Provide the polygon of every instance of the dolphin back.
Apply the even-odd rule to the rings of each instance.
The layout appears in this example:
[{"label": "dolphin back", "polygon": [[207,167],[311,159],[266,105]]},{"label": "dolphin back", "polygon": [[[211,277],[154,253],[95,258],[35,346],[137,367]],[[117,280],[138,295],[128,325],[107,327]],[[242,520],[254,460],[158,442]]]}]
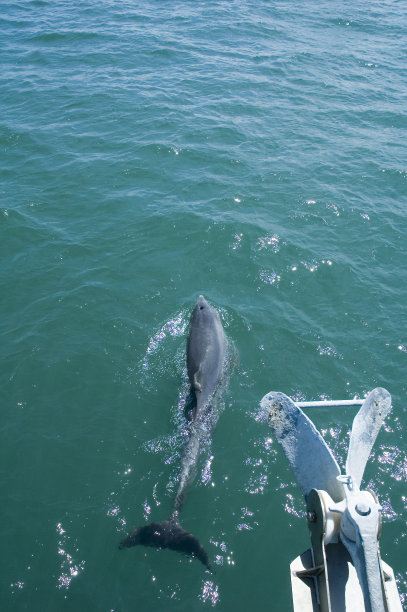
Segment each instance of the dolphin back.
[{"label": "dolphin back", "polygon": [[151,523],[132,532],[122,541],[119,547],[121,549],[131,547],[137,545],[141,545],[159,548],[168,548],[197,558],[210,570],[210,564],[208,555],[197,538],[182,528],[176,520],[171,519],[167,521],[157,522]]},{"label": "dolphin back", "polygon": [[204,298],[200,295],[191,316],[190,326],[187,347],[187,367],[188,375],[192,389],[196,392],[198,406],[206,403],[214,392],[223,374],[226,350],[226,337],[218,313]]}]

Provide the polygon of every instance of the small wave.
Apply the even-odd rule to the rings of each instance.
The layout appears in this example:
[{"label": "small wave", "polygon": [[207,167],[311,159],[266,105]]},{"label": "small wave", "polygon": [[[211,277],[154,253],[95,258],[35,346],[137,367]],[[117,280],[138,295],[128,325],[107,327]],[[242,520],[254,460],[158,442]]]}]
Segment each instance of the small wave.
[{"label": "small wave", "polygon": [[272,235],[268,235],[260,237],[257,240],[255,248],[259,251],[264,250],[270,251],[276,254],[280,251],[280,238],[278,234],[274,234]]},{"label": "small wave", "polygon": [[80,31],[70,30],[72,31],[56,32],[40,32],[26,39],[29,42],[43,44],[53,44],[63,42],[69,42],[70,45],[74,42],[88,41],[93,41],[97,38],[101,37],[100,33],[85,31]]},{"label": "small wave", "polygon": [[142,362],[142,366],[144,370],[148,370],[151,356],[155,355],[162,348],[165,341],[169,338],[174,338],[182,336],[185,334],[189,319],[183,310],[172,318],[165,322],[157,332],[150,338],[146,352]]},{"label": "small wave", "polygon": [[[63,528],[61,523],[57,523],[56,529],[58,537],[57,547],[57,552],[61,560],[60,568],[61,572],[57,580],[57,587],[60,589],[69,589],[72,579],[78,576],[84,569],[85,565],[85,561],[76,562],[73,556],[67,550],[67,545],[69,542],[69,538],[66,533],[66,530]],[[74,549],[77,553],[77,548]]]}]

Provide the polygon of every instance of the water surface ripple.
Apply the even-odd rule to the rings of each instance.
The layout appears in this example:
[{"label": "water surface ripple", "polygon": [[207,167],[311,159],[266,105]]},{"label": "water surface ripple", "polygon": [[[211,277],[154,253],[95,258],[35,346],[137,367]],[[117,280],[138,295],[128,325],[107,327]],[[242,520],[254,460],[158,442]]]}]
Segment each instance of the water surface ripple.
[{"label": "water surface ripple", "polygon": [[[403,604],[407,604],[406,386],[407,220],[407,122],[406,5],[388,0],[365,2],[214,0],[205,1],[24,0],[5,3],[0,19],[1,277],[1,411],[2,585],[0,599],[3,610],[189,610],[245,611],[251,609],[290,610],[289,562],[309,546],[303,499],[280,449],[258,414],[259,400],[269,390],[280,390],[297,398],[352,398],[380,385],[391,391],[394,406],[367,465],[364,484],[376,490],[383,507],[382,556],[394,568]],[[169,515],[179,472],[180,451],[185,437],[185,345],[190,312],[200,292],[219,310],[234,353],[229,384],[222,397],[222,412],[210,446],[203,452],[197,478],[183,510],[183,525],[203,542],[217,570],[207,574],[199,563],[169,551],[136,548],[119,552],[118,544],[128,529]],[[343,467],[354,410],[322,410],[311,415]]]}]

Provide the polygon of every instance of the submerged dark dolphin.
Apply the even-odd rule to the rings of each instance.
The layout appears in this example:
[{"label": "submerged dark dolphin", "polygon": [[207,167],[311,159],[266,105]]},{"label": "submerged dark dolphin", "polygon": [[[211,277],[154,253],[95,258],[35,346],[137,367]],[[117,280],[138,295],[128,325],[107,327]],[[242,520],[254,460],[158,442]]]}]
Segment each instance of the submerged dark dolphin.
[{"label": "submerged dark dolphin", "polygon": [[206,567],[210,568],[208,555],[196,537],[184,530],[180,525],[178,517],[185,500],[187,489],[195,477],[201,443],[208,438],[212,427],[211,410],[211,403],[224,371],[226,352],[226,337],[218,313],[201,295],[197,301],[191,317],[187,348],[187,369],[192,393],[197,401],[193,411],[188,440],[183,452],[178,489],[175,497],[173,510],[169,520],[140,527],[128,535],[120,544],[120,548],[130,547],[138,544],[161,548],[170,548],[197,557]]}]

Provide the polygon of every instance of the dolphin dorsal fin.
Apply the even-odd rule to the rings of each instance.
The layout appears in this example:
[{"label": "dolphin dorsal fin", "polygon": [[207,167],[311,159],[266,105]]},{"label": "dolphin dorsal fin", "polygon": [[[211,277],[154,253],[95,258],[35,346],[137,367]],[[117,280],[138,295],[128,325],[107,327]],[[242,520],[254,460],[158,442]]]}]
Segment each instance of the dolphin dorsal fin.
[{"label": "dolphin dorsal fin", "polygon": [[193,386],[195,391],[202,392],[202,387],[200,383],[198,382],[197,378],[199,371],[198,369],[198,372],[195,372],[194,377],[194,382]]}]

